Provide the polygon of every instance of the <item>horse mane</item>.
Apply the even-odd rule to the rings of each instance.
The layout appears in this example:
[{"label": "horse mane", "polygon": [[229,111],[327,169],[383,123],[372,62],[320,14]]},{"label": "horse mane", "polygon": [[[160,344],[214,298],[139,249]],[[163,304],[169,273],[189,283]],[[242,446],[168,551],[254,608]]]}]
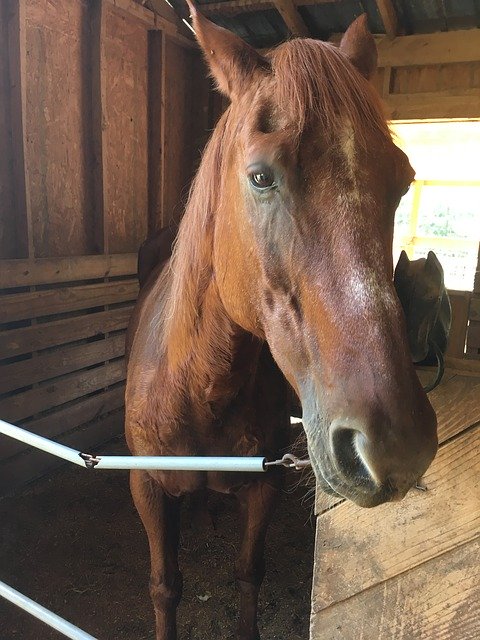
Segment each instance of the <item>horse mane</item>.
[{"label": "horse mane", "polygon": [[[348,120],[359,143],[366,144],[368,132],[373,133],[391,141],[391,135],[379,96],[374,87],[358,72],[336,46],[312,39],[294,39],[279,46],[268,55],[271,64],[273,77],[273,103],[280,106],[292,128],[292,134],[299,137],[312,120],[319,119],[327,142],[336,139]],[[201,315],[202,302],[213,275],[212,263],[214,218],[220,201],[221,181],[227,170],[226,162],[237,132],[236,123],[230,122],[231,110],[230,106],[218,122],[205,149],[199,169],[191,187],[185,214],[182,220],[170,263],[171,283],[164,310],[163,329],[163,346],[171,365],[180,363],[190,356],[192,336],[198,328]],[[169,339],[175,331],[175,340]]]},{"label": "horse mane", "polygon": [[301,135],[311,121],[319,121],[327,141],[334,140],[345,126],[345,120],[349,121],[359,143],[366,144],[369,133],[375,132],[384,138],[390,140],[391,136],[381,98],[372,84],[362,76],[339,49],[331,43],[310,39],[295,39],[281,44],[269,54],[275,81],[274,86],[274,103],[281,106],[287,117],[287,121],[295,126],[297,135]]}]

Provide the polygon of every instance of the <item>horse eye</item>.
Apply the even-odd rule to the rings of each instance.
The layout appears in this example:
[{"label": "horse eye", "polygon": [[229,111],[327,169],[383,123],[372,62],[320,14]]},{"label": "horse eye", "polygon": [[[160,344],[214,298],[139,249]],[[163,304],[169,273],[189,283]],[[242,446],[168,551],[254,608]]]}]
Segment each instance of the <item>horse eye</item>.
[{"label": "horse eye", "polygon": [[265,170],[257,171],[253,171],[249,174],[249,178],[252,185],[254,187],[258,190],[264,190],[269,189],[276,186],[273,175],[269,171]]}]

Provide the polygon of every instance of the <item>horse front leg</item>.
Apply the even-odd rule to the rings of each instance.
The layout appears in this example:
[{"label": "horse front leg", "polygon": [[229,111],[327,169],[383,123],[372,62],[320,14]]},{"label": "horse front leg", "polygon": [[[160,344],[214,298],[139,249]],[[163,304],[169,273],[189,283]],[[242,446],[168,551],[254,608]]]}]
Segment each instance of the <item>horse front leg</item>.
[{"label": "horse front leg", "polygon": [[278,487],[271,486],[263,481],[258,481],[241,488],[237,493],[241,508],[243,532],[240,550],[235,567],[236,579],[240,594],[240,606],[238,636],[238,640],[260,640],[257,622],[257,611],[259,590],[265,574],[265,566],[264,553],[266,532],[275,507],[278,503],[280,492]]},{"label": "horse front leg", "polygon": [[149,543],[151,562],[150,592],[156,616],[156,640],[177,640],[176,617],[176,610],[181,597],[183,583],[178,564],[179,520],[180,500],[167,497],[157,483],[144,471],[132,470],[130,476],[130,486],[133,499],[146,531]]}]

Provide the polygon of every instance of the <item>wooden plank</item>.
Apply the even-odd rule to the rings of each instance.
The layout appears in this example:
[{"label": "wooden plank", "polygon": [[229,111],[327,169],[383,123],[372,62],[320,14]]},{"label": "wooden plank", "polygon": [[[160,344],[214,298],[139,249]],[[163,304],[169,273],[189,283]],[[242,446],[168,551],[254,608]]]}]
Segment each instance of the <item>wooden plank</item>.
[{"label": "wooden plank", "polygon": [[397,37],[392,40],[387,37],[376,37],[378,52],[378,66],[404,67],[469,62],[477,62],[480,57],[480,29],[470,29],[437,33],[402,36]]},{"label": "wooden plank", "polygon": [[62,313],[135,300],[138,293],[138,284],[136,280],[123,280],[119,281],[77,286],[50,290],[43,290],[27,293],[11,294],[3,296],[0,314],[0,323],[4,323]]},{"label": "wooden plank", "polygon": [[21,420],[91,393],[119,382],[125,379],[125,363],[123,359],[111,362],[105,365],[88,370],[69,374],[58,380],[15,395],[4,399],[0,401],[0,415],[6,420],[15,424]]},{"label": "wooden plank", "polygon": [[[441,638],[445,640],[472,640],[477,637],[480,624],[480,582],[478,578],[478,559],[480,555],[480,540],[476,539],[355,596],[347,601],[317,612],[314,599],[312,611],[310,640],[424,640]],[[313,572],[317,576],[317,565]]]},{"label": "wooden plank", "polygon": [[38,356],[34,358],[2,366],[2,376],[0,380],[0,394],[23,388],[42,381],[57,377],[109,360],[123,356],[125,351],[125,335],[124,333],[111,337],[80,345],[63,347]]},{"label": "wooden plank", "polygon": [[469,319],[473,321],[480,321],[480,297],[473,294],[470,299],[470,305],[468,315]]},{"label": "wooden plank", "polygon": [[17,259],[0,261],[0,288],[6,289],[8,288],[60,283],[120,276],[136,275],[137,269],[137,253],[126,253],[125,254],[103,255],[92,255],[61,258]]},{"label": "wooden plank", "polygon": [[192,79],[193,68],[192,63],[192,54],[167,37],[165,41],[165,70],[169,72],[165,74],[164,105],[165,130],[164,146],[163,207],[163,224],[167,225],[172,222],[178,222],[183,214],[188,193],[188,189],[193,175],[193,159],[194,147],[192,139],[192,129],[194,124],[191,118],[191,105],[195,99],[192,89],[193,84]]},{"label": "wooden plank", "polygon": [[0,147],[3,151],[0,155],[0,258],[16,257],[20,255],[25,255],[29,252],[26,243],[26,232],[17,233],[25,229],[19,229],[19,222],[25,222],[25,218],[20,215],[17,219],[14,203],[14,190],[12,166],[13,162],[13,152],[11,134],[11,101],[18,83],[15,88],[11,86],[9,58],[9,32],[8,25],[11,18],[9,2],[2,2],[0,6]]},{"label": "wooden plank", "polygon": [[40,323],[36,325],[8,331],[0,332],[0,359],[13,357],[88,338],[109,332],[121,330],[127,327],[134,306],[127,306],[111,310],[73,317],[46,323]]},{"label": "wooden plank", "polygon": [[293,1],[294,0],[272,0],[275,7],[280,14],[287,27],[293,36],[308,37],[311,35],[309,30],[303,19],[299,13]]},{"label": "wooden plank", "polygon": [[448,342],[447,355],[451,357],[460,358],[464,356],[468,319],[469,307],[471,294],[468,292],[449,292],[452,311],[452,322]]},{"label": "wooden plank", "polygon": [[[57,440],[60,435],[90,421],[97,419],[101,416],[120,408],[124,406],[124,399],[125,387],[122,385],[79,400],[73,404],[61,408],[39,419],[28,421],[22,427],[47,438]],[[2,435],[1,452],[0,458],[4,460],[30,448],[26,444],[11,438],[4,438]]]},{"label": "wooden plank", "polygon": [[395,8],[391,0],[376,0],[376,4],[382,20],[385,30],[387,37],[391,39],[395,38],[398,34],[398,19]]},{"label": "wooden plank", "polygon": [[108,245],[112,253],[136,251],[147,236],[148,204],[148,32],[140,25],[124,18],[108,8],[106,16],[104,49],[106,73],[105,78],[105,109],[104,152],[105,174],[104,179],[106,228],[108,232]]},{"label": "wooden plank", "polygon": [[26,114],[27,69],[26,60],[27,53],[26,30],[26,0],[9,0],[3,9],[7,17],[8,56],[9,85],[8,89],[10,113],[10,134],[13,186],[13,210],[15,214],[15,240],[18,245],[9,255],[15,256],[33,256],[32,212],[31,207],[29,173],[26,160],[27,154]]},{"label": "wooden plank", "polygon": [[469,323],[467,334],[467,347],[466,352],[469,357],[480,357],[480,322],[471,320]]},{"label": "wooden plank", "polygon": [[477,360],[473,360],[465,358],[456,358],[447,356],[445,360],[446,367],[448,367],[449,371],[455,371],[457,375],[469,375],[476,376],[480,378],[480,362]]},{"label": "wooden plank", "polygon": [[419,565],[477,537],[480,523],[480,424],[448,442],[442,447],[424,479],[428,492],[410,492],[403,502],[378,506],[374,511],[359,508],[350,502],[345,502],[317,519],[316,570],[313,591],[314,608],[317,612]]},{"label": "wooden plank", "polygon": [[[37,450],[33,450],[4,462],[0,466],[0,495],[19,487],[50,472],[66,463],[60,459]],[[58,439],[59,442],[78,450],[88,451],[108,441],[122,433],[124,420],[123,411],[118,411],[77,429]],[[88,473],[88,471],[78,468],[78,473]]]},{"label": "wooden plank", "polygon": [[94,254],[94,214],[91,183],[92,177],[91,154],[91,119],[88,115],[87,103],[90,108],[90,86],[87,80],[90,52],[87,44],[90,25],[89,3],[85,0],[57,0],[51,3],[40,0],[29,0],[26,4],[26,45],[29,53],[27,66],[26,107],[27,151],[32,217],[36,257]]},{"label": "wooden plank", "polygon": [[389,117],[393,120],[426,119],[471,118],[480,118],[480,92],[476,89],[471,89],[455,95],[448,95],[444,92],[420,93],[404,95],[390,94],[387,103],[387,107],[389,111]]},{"label": "wooden plank", "polygon": [[148,45],[148,125],[149,130],[148,139],[148,234],[152,234],[162,226],[162,197],[163,185],[162,181],[163,171],[163,140],[164,134],[163,127],[164,119],[162,115],[164,79],[164,35],[159,32],[149,32]]},{"label": "wooden plank", "polygon": [[93,179],[94,193],[93,199],[94,217],[94,235],[96,251],[100,253],[108,253],[108,221],[105,213],[106,209],[105,192],[105,175],[106,167],[104,150],[106,142],[105,130],[107,126],[106,105],[106,62],[105,57],[106,23],[106,5],[105,0],[94,0],[91,6],[91,15],[90,22],[91,26],[90,43],[91,58],[92,122]]}]

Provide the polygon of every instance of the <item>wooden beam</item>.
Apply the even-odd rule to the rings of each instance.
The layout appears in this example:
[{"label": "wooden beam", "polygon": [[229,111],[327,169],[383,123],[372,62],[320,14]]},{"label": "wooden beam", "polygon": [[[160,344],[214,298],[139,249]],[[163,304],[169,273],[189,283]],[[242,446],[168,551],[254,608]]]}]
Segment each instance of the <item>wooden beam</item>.
[{"label": "wooden beam", "polygon": [[480,29],[465,30],[397,37],[392,40],[387,37],[376,37],[379,58],[378,63],[379,67],[389,66],[394,67],[401,67],[474,62],[480,61]]},{"label": "wooden beam", "polygon": [[[230,14],[238,14],[244,12],[251,12],[264,10],[275,6],[275,0],[226,0],[223,2],[216,2],[201,5],[201,10],[204,15],[215,14],[221,15]],[[291,0],[291,3],[294,7],[303,6],[325,4],[332,4],[338,0]]]},{"label": "wooden beam", "polygon": [[382,20],[385,30],[387,37],[391,39],[395,38],[398,34],[398,20],[397,16],[396,11],[393,5],[392,0],[376,0],[376,4]]},{"label": "wooden beam", "polygon": [[105,0],[95,0],[91,6],[91,86],[92,104],[93,154],[94,232],[95,248],[98,253],[108,253],[107,207],[104,181],[105,177],[105,160],[104,156],[105,142],[105,131],[107,126],[106,103],[106,68],[105,53],[106,31],[106,16],[107,12]]},{"label": "wooden beam", "polygon": [[474,89],[453,94],[441,91],[437,92],[410,94],[390,94],[387,102],[390,118],[394,120],[443,119],[458,118],[480,118],[480,90]]},{"label": "wooden beam", "polygon": [[152,30],[149,34],[148,47],[148,125],[149,129],[148,142],[148,230],[149,236],[162,226],[162,205],[164,149],[164,121],[165,59],[165,33]]},{"label": "wooden beam", "polygon": [[274,6],[280,14],[290,32],[293,36],[310,37],[310,32],[303,19],[299,13],[293,1],[294,0],[273,0]]},{"label": "wooden beam", "polygon": [[235,15],[244,12],[251,12],[264,10],[274,7],[273,0],[225,0],[227,1],[210,3],[201,5],[201,12],[205,15],[209,15],[216,14],[220,15],[231,14]]},{"label": "wooden beam", "polygon": [[10,91],[10,102],[9,106],[13,165],[14,204],[16,215],[16,234],[18,246],[17,255],[34,257],[34,249],[27,157],[26,108],[26,9],[25,0],[10,0],[4,9],[7,17],[8,49]]}]

